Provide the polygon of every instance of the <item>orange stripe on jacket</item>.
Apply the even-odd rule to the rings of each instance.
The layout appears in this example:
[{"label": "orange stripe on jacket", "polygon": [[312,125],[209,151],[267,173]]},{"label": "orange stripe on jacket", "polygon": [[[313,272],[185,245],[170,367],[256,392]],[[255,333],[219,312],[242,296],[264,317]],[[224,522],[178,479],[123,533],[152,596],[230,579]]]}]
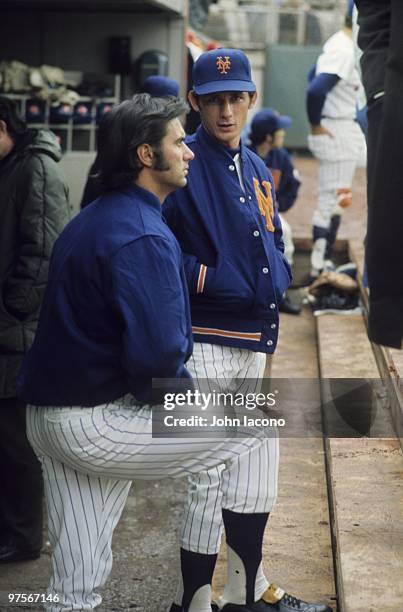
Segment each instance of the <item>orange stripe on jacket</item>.
[{"label": "orange stripe on jacket", "polygon": [[197,293],[203,293],[205,281],[206,276],[207,268],[204,264],[201,264],[198,278],[197,287]]},{"label": "orange stripe on jacket", "polygon": [[197,334],[214,335],[231,338],[257,341],[261,341],[261,332],[254,333],[242,332],[238,332],[213,328],[207,328],[192,326],[192,331]]}]

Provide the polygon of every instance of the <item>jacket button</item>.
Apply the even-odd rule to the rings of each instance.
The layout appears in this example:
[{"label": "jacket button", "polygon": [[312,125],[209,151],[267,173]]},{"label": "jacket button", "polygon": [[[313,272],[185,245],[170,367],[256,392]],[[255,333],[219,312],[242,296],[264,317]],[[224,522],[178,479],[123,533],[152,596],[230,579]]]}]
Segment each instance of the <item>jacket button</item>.
[{"label": "jacket button", "polygon": [[252,198],[249,194],[248,199],[251,200],[252,200]]},{"label": "jacket button", "polygon": [[268,346],[272,346],[273,345],[273,341],[272,340],[268,340],[267,343]]},{"label": "jacket button", "polygon": [[241,196],[239,199],[241,203],[245,203],[245,198]]},{"label": "jacket button", "polygon": [[276,329],[277,325],[274,323],[273,323],[270,325],[271,329]]},{"label": "jacket button", "polygon": [[255,237],[259,237],[260,236],[260,232],[257,230],[256,229],[253,233],[254,238]]},{"label": "jacket button", "polygon": [[268,274],[269,270],[267,267],[264,267],[262,270],[262,271],[264,274]]},{"label": "jacket button", "polygon": [[230,166],[229,164],[229,169],[230,171],[234,171],[235,170],[235,166],[231,164]]},{"label": "jacket button", "polygon": [[269,307],[271,308],[269,309],[275,309],[276,308],[276,304],[275,303],[271,303]]}]

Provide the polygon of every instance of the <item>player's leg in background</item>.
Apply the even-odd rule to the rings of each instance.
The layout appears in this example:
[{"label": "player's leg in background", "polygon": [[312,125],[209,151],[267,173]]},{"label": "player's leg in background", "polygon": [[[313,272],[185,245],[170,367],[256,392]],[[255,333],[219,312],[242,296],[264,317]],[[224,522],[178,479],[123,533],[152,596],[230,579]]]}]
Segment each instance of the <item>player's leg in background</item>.
[{"label": "player's leg in background", "polygon": [[333,267],[332,263],[333,251],[344,210],[352,204],[352,183],[357,163],[353,158],[348,160],[338,161],[334,163],[334,169],[336,185],[335,188],[335,203],[331,214],[325,254],[325,268],[331,269]]},{"label": "player's leg in background", "polygon": [[351,188],[356,164],[362,164],[365,157],[365,140],[358,125],[352,120],[323,119],[322,122],[332,135],[332,137],[325,135],[309,135],[308,140],[309,148],[319,162],[318,191],[318,199],[312,222],[313,228],[313,247],[311,255],[311,277],[317,277],[323,269],[331,266],[331,259],[335,242],[343,211],[351,202]]},{"label": "player's leg in background", "polygon": [[[284,254],[291,268],[292,269],[295,249],[293,239],[292,230],[291,226],[286,219],[283,214],[279,214],[282,226],[284,247]],[[282,300],[279,304],[279,308],[280,312],[284,312],[289,314],[298,315],[301,310],[300,306],[296,304],[290,299],[288,289],[284,295]]]},{"label": "player's leg in background", "polygon": [[330,266],[334,247],[343,212],[352,203],[352,194],[351,189],[356,163],[352,158],[348,160],[328,161],[321,161],[319,168],[318,199],[318,204],[313,216],[313,247],[311,255],[311,277],[318,276],[323,269]]},{"label": "player's leg in background", "polygon": [[337,202],[335,189],[337,173],[335,165],[339,162],[324,160],[320,160],[319,165],[318,188],[318,198],[317,205],[312,218],[313,232],[313,246],[311,254],[311,277],[317,277],[324,268],[325,256],[329,234],[332,214]]},{"label": "player's leg in background", "polygon": [[295,249],[291,226],[283,215],[279,213],[279,215],[283,232],[284,250],[284,255],[286,256],[287,260],[292,268],[294,261],[294,255]]},{"label": "player's leg in background", "polygon": [[285,218],[283,214],[279,214],[281,222],[283,234],[284,248],[284,254],[287,260],[292,268],[295,249],[293,240],[292,229],[288,222]]}]

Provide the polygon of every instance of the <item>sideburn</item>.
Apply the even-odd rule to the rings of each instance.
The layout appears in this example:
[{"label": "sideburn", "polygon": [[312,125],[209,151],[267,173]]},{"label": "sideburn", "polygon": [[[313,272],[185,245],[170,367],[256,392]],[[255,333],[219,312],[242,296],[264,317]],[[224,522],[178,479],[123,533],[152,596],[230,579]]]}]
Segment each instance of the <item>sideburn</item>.
[{"label": "sideburn", "polygon": [[157,147],[153,147],[153,151],[155,158],[154,162],[153,169],[157,171],[166,171],[170,170],[170,166],[168,162],[167,162],[163,153],[160,147],[156,146]]}]

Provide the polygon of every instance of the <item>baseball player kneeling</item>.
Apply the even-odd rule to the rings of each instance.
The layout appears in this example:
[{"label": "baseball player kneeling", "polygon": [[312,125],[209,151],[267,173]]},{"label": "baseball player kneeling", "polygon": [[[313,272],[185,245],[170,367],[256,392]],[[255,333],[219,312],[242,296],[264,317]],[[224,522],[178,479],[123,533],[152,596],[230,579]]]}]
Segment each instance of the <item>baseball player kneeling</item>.
[{"label": "baseball player kneeling", "polygon": [[[230,552],[232,574],[225,610],[263,610],[278,609],[277,601],[294,601],[281,590],[268,586],[261,572],[263,534],[274,494],[267,476],[270,460],[270,439],[260,437],[227,439],[191,438],[172,439],[152,437],[152,408],[149,404],[152,378],[189,378],[185,365],[193,346],[187,288],[179,245],[162,218],[161,205],[170,192],[185,185],[193,154],[184,141],[184,133],[178,117],[184,112],[184,104],[176,99],[164,101],[142,94],[115,107],[103,120],[99,132],[100,172],[106,188],[104,194],[80,213],[66,228],[54,247],[48,283],[35,341],[23,364],[18,383],[21,396],[27,401],[27,430],[29,439],[43,466],[52,550],[52,570],[45,609],[49,612],[94,610],[102,601],[98,589],[106,582],[112,566],[111,538],[124,506],[132,479],[152,479],[193,474],[221,466],[220,504]],[[183,571],[184,587],[181,607],[188,612],[210,612],[210,586],[215,558],[208,555],[190,555]]]}]

